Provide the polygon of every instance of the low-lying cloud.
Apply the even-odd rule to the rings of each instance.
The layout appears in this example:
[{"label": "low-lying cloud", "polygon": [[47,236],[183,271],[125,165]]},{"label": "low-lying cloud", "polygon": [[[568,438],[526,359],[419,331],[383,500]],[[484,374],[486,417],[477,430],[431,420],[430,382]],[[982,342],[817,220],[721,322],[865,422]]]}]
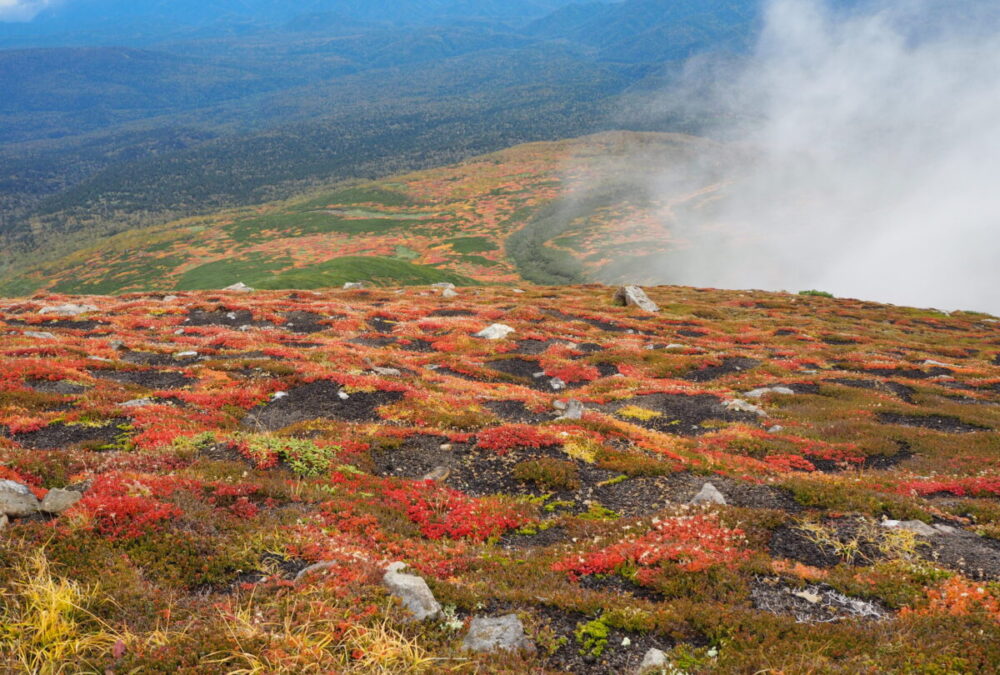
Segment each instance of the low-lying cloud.
[{"label": "low-lying cloud", "polygon": [[24,22],[32,20],[45,9],[55,4],[57,0],[0,0],[0,22]]},{"label": "low-lying cloud", "polygon": [[[996,3],[958,3],[911,0],[881,0],[838,10],[820,0],[773,0],[767,4],[760,36],[749,59],[735,63],[709,59],[693,60],[659,106],[671,112],[722,120],[709,125],[708,134],[740,145],[753,158],[699,215],[677,219],[672,225],[682,244],[655,272],[660,281],[692,285],[797,290],[816,288],[840,295],[922,306],[1000,312],[1000,37]],[[659,179],[676,182],[674,174]]]}]

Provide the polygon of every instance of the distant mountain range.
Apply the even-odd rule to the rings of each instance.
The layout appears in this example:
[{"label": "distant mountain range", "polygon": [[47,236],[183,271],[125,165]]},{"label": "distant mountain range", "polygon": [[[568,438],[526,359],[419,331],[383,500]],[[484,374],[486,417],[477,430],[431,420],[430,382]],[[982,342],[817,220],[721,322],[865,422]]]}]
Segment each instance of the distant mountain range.
[{"label": "distant mountain range", "polygon": [[[0,232],[5,250],[68,250],[97,236],[225,207],[266,201],[339,179],[372,178],[404,170],[439,165],[524,142],[565,138],[622,126],[619,98],[659,75],[666,65],[707,49],[743,50],[752,32],[758,0],[632,0],[616,3],[571,3],[564,0],[497,0],[361,1],[283,3],[261,0],[172,1],[70,0],[44,11],[33,22],[0,24],[0,106]],[[649,130],[696,131],[668,120]]]}]

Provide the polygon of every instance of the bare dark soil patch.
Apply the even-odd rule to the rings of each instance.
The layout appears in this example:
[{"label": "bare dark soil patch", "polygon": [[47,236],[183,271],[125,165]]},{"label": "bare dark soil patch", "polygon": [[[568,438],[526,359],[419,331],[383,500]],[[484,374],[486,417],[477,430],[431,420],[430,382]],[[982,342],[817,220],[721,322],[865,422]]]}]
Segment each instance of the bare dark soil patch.
[{"label": "bare dark soil patch", "polygon": [[129,424],[127,419],[115,419],[102,426],[70,425],[60,423],[52,424],[37,431],[14,435],[13,439],[22,446],[32,449],[61,449],[84,443],[91,445],[112,445],[127,432],[118,427]]},{"label": "bare dark soil patch", "polygon": [[876,415],[880,423],[904,426],[925,428],[948,433],[971,433],[988,430],[990,428],[966,422],[954,417],[935,415],[906,415],[888,412],[881,412]]},{"label": "bare dark soil patch", "polygon": [[170,354],[141,351],[126,351],[120,355],[121,360],[132,364],[156,367],[174,365],[178,361]]},{"label": "bare dark soil patch", "polygon": [[283,327],[292,332],[300,334],[309,334],[321,332],[329,329],[330,326],[323,324],[324,317],[317,313],[307,311],[298,310],[282,314],[286,321]]},{"label": "bare dark soil patch", "polygon": [[935,367],[925,370],[914,368],[867,368],[844,367],[843,369],[875,375],[883,377],[898,377],[917,380],[928,379],[941,375],[950,375],[955,372],[951,369],[940,367]]},{"label": "bare dark soil patch", "polygon": [[441,317],[445,318],[456,317],[471,317],[476,316],[476,312],[466,309],[439,309],[431,312],[426,316],[433,317]]},{"label": "bare dark soil patch", "polygon": [[64,395],[78,395],[84,393],[89,387],[82,385],[72,383],[66,380],[50,381],[52,380],[28,380],[24,385],[36,392],[42,393]]},{"label": "bare dark soil patch", "polygon": [[111,380],[119,383],[139,386],[151,390],[167,390],[184,388],[189,386],[195,381],[191,378],[187,377],[180,372],[155,370],[130,371],[122,370],[90,370],[92,376],[102,379]]},{"label": "bare dark soil patch", "polygon": [[684,337],[698,338],[707,336],[709,333],[703,331],[687,329],[682,329],[677,331],[677,334]]},{"label": "bare dark soil patch", "polygon": [[223,326],[236,328],[247,325],[257,327],[269,326],[274,327],[273,323],[266,321],[255,321],[250,310],[230,310],[220,309],[215,311],[193,310],[188,313],[185,324],[189,326]]},{"label": "bare dark soil patch", "polygon": [[319,380],[288,391],[286,396],[253,408],[242,423],[243,428],[277,430],[294,423],[320,418],[350,421],[376,421],[380,419],[376,411],[379,406],[402,400],[402,392],[379,391],[371,393],[363,392],[351,393],[347,399],[342,399],[339,395],[341,388],[337,383],[327,380]]},{"label": "bare dark soil patch", "polygon": [[831,551],[824,548],[808,538],[803,532],[794,527],[788,526],[781,526],[773,532],[769,548],[771,557],[795,560],[817,568],[831,568],[840,563],[841,559]]},{"label": "bare dark soil patch", "polygon": [[752,483],[717,475],[706,476],[685,472],[678,472],[667,477],[672,500],[678,503],[687,503],[701,490],[705,483],[710,483],[722,493],[728,505],[745,508],[777,510],[792,513],[800,512],[804,509],[794,498],[793,494],[785,488]]},{"label": "bare dark soil patch", "polygon": [[986,580],[1000,580],[1000,542],[965,531],[959,531],[954,534],[938,535],[931,538],[929,550],[923,551],[924,555],[964,574],[973,579]]},{"label": "bare dark soil patch", "polygon": [[538,361],[516,358],[503,359],[487,362],[486,365],[490,369],[527,380],[533,382],[539,378],[534,377],[537,373],[545,371]]},{"label": "bare dark soil patch", "polygon": [[551,345],[560,343],[555,340],[544,340],[526,339],[518,341],[516,347],[511,353],[523,355],[536,355],[544,353]]},{"label": "bare dark soil patch", "polygon": [[397,338],[389,336],[384,336],[372,337],[360,336],[347,341],[351,344],[373,347],[385,347],[396,344]]},{"label": "bare dark soil patch", "polygon": [[724,406],[719,398],[709,394],[690,395],[676,394],[650,394],[608,404],[605,409],[610,412],[616,412],[627,406],[635,406],[656,412],[661,414],[648,420],[627,418],[629,422],[651,429],[677,435],[690,436],[705,433],[709,430],[701,426],[704,421],[717,420],[728,422],[742,422],[755,423],[758,417],[752,413],[731,411]]},{"label": "bare dark soil patch", "polygon": [[870,455],[866,457],[861,468],[872,470],[889,470],[894,468],[903,462],[915,456],[909,444],[905,442],[897,442],[899,446],[899,450],[895,453],[891,455]]},{"label": "bare dark soil patch", "polygon": [[399,322],[382,317],[377,316],[368,319],[367,323],[375,332],[382,334],[387,334],[392,332]]},{"label": "bare dark soil patch", "polygon": [[720,378],[727,375],[755,368],[761,364],[759,360],[743,357],[732,357],[724,359],[722,363],[718,365],[710,365],[690,372],[683,376],[683,379],[695,382],[706,382]]},{"label": "bare dark soil patch", "polygon": [[916,392],[913,388],[900,383],[889,381],[885,382],[874,380],[857,379],[847,378],[832,378],[826,381],[849,387],[872,390],[882,390],[893,394],[902,400],[907,403],[913,403],[913,396]]},{"label": "bare dark soil patch", "polygon": [[820,385],[817,383],[804,383],[792,383],[779,385],[788,388],[798,395],[818,395],[820,392]]},{"label": "bare dark soil patch", "polygon": [[418,338],[416,339],[409,339],[407,343],[400,343],[399,345],[401,349],[413,352],[429,353],[437,351],[432,347],[432,342]]},{"label": "bare dark soil patch", "polygon": [[520,533],[516,531],[509,531],[499,538],[499,545],[507,549],[541,548],[558,544],[565,542],[568,536],[567,531],[561,526],[557,525],[546,529],[542,529],[532,534]]}]

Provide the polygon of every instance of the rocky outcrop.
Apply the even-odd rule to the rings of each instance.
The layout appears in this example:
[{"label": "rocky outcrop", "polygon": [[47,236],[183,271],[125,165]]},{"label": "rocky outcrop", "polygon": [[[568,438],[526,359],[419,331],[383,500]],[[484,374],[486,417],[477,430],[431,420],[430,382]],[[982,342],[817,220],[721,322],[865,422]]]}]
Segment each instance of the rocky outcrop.
[{"label": "rocky outcrop", "polygon": [[522,650],[535,651],[535,646],[525,634],[523,625],[519,617],[515,614],[510,614],[495,618],[485,617],[478,617],[473,619],[470,625],[468,633],[462,643],[463,650],[478,652],[514,651]]}]

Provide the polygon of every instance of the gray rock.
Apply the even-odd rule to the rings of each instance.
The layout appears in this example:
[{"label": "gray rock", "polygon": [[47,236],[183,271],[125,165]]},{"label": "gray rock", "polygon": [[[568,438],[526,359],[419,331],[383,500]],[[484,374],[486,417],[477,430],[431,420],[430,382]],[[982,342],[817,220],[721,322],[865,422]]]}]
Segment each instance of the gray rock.
[{"label": "gray rock", "polygon": [[691,499],[689,504],[703,504],[708,503],[722,505],[727,505],[725,497],[712,483],[705,483],[700,492]]},{"label": "gray rock", "polygon": [[453,283],[447,282],[438,282],[430,285],[434,288],[449,289],[455,290],[456,286]]},{"label": "gray rock", "polygon": [[126,345],[123,341],[117,340],[111,340],[109,343],[109,347],[117,351],[129,351]]},{"label": "gray rock", "polygon": [[4,514],[10,517],[24,517],[36,513],[39,509],[39,501],[26,486],[12,481],[5,480],[0,482],[0,514]]},{"label": "gray rock", "polygon": [[233,284],[222,289],[222,290],[227,291],[246,293],[253,292],[254,290],[253,288],[247,285],[242,282],[238,282]]},{"label": "gray rock", "polygon": [[761,408],[741,399],[733,399],[724,403],[724,407],[732,411],[741,412],[747,412],[756,414],[761,417],[766,416],[766,412]]},{"label": "gray rock", "polygon": [[403,374],[399,369],[388,367],[375,367],[371,370],[375,373],[382,376],[399,376]]},{"label": "gray rock", "polygon": [[173,358],[178,359],[189,359],[198,357],[198,352],[193,350],[189,351],[184,351],[173,354]]},{"label": "gray rock", "polygon": [[127,401],[120,404],[120,407],[125,408],[136,408],[145,407],[156,404],[155,400],[151,398],[140,398]]},{"label": "gray rock", "polygon": [[316,572],[328,569],[334,566],[336,563],[332,561],[323,561],[308,566],[299,571],[293,580],[297,582],[305,577]]},{"label": "gray rock", "polygon": [[72,316],[99,311],[96,306],[85,304],[75,304],[69,303],[61,305],[42,308],[38,313],[44,315]]},{"label": "gray rock", "polygon": [[175,295],[167,295],[162,298],[162,302],[173,302],[178,301],[179,297]]},{"label": "gray rock", "polygon": [[16,493],[26,495],[31,495],[32,493],[29,487],[23,484],[13,481],[4,479],[6,480],[0,480],[0,492],[5,491],[15,492]]},{"label": "gray rock", "polygon": [[24,336],[35,339],[56,339],[56,337],[53,333],[46,331],[24,331]]},{"label": "gray rock", "polygon": [[908,530],[918,535],[930,537],[940,533],[939,531],[929,525],[918,520],[899,521],[897,520],[884,520],[881,525],[887,528]]},{"label": "gray rock", "polygon": [[557,377],[555,377],[550,379],[549,384],[553,390],[558,391],[565,389],[567,385],[563,380]]},{"label": "gray rock", "polygon": [[796,393],[792,389],[782,386],[772,386],[770,387],[766,387],[755,389],[744,394],[747,398],[760,398],[767,394],[793,395]]},{"label": "gray rock", "polygon": [[82,492],[60,489],[52,489],[46,495],[41,504],[41,510],[47,513],[56,514],[61,513],[75,504],[83,497]]},{"label": "gray rock", "polygon": [[581,420],[584,412],[584,407],[581,401],[574,399],[570,399],[565,405],[565,409],[558,419]]},{"label": "gray rock", "polygon": [[499,324],[493,324],[473,335],[475,337],[493,340],[496,340],[505,338],[512,333],[515,332],[514,329],[506,325],[497,323]]},{"label": "gray rock", "polygon": [[780,425],[775,425],[767,429],[768,433],[775,434],[779,433],[784,430],[784,427]]},{"label": "gray rock", "polygon": [[627,306],[636,307],[646,312],[653,313],[659,312],[659,308],[646,294],[640,287],[633,285],[627,285],[618,289],[614,297],[616,304]]},{"label": "gray rock", "polygon": [[383,578],[382,582],[394,596],[400,598],[403,604],[413,615],[416,620],[433,619],[441,615],[442,608],[435,598],[424,580],[419,576],[401,573],[401,570],[406,568],[405,563],[398,562],[390,564]]},{"label": "gray rock", "polygon": [[650,648],[646,653],[637,671],[638,675],[644,674],[656,669],[665,670],[669,664],[667,654],[661,650],[654,648]]},{"label": "gray rock", "polygon": [[442,297],[450,299],[460,296],[458,292],[452,288],[445,288],[442,292]]},{"label": "gray rock", "polygon": [[364,289],[366,286],[364,282],[347,282],[341,287],[345,290],[355,290]]},{"label": "gray rock", "polygon": [[534,651],[535,647],[525,634],[523,624],[517,615],[509,614],[497,618],[483,617],[477,617],[472,620],[468,633],[464,639],[462,645],[463,650],[478,652],[515,651],[520,650]]}]

